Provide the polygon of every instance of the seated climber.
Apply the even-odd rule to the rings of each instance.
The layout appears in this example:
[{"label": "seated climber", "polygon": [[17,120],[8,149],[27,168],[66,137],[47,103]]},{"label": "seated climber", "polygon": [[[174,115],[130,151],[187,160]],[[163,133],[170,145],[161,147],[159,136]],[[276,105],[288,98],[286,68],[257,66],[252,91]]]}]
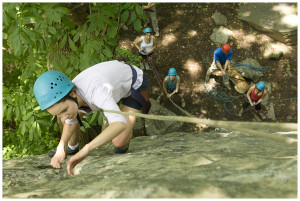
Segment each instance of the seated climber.
[{"label": "seated climber", "polygon": [[247,97],[248,101],[245,101],[242,106],[242,108],[239,113],[238,116],[242,116],[242,115],[244,111],[249,105],[254,106],[256,110],[258,110],[260,116],[264,119],[265,119],[265,116],[262,114],[261,109],[261,103],[264,99],[267,93],[265,89],[265,83],[262,81],[261,81],[251,87],[250,87],[247,93]]},{"label": "seated climber", "polygon": [[162,102],[161,101],[161,97],[163,97],[165,91],[165,93],[169,99],[170,98],[175,94],[177,94],[181,99],[181,107],[185,107],[185,101],[183,97],[183,93],[180,89],[180,83],[181,81],[179,76],[178,76],[175,68],[170,68],[168,72],[168,76],[166,76],[163,82],[163,87],[164,92],[162,92],[161,93],[157,99],[158,103]]},{"label": "seated climber", "polygon": [[225,44],[218,48],[214,51],[214,59],[210,67],[207,71],[205,81],[208,82],[211,74],[212,73],[218,70],[218,67],[222,72],[223,80],[223,84],[229,89],[230,89],[229,78],[227,74],[226,76],[226,70],[231,68],[231,61],[230,61],[232,57],[233,51],[230,46],[229,44]]},{"label": "seated climber", "polygon": [[[64,74],[58,71],[48,71],[39,76],[34,85],[33,90],[38,103],[42,110],[46,110],[51,114],[59,117],[64,124],[61,139],[51,160],[51,166],[54,168],[61,168],[66,155],[73,155],[67,163],[67,170],[69,175],[74,175],[72,169],[86,157],[90,151],[110,141],[115,145],[115,153],[125,153],[128,149],[130,141],[132,137],[132,129],[136,121],[137,117],[106,112],[103,113],[107,118],[109,126],[102,131],[99,131],[99,135],[86,145],[80,150],[78,150],[78,138],[80,134],[80,126],[82,122],[80,118],[81,111],[87,114],[90,114],[101,109],[128,112],[141,112],[148,113],[151,105],[148,95],[148,78],[138,67],[114,60],[100,63],[86,69],[77,75],[72,81]],[[65,146],[73,150],[72,153],[66,153]],[[121,102],[120,106],[116,103]]]}]

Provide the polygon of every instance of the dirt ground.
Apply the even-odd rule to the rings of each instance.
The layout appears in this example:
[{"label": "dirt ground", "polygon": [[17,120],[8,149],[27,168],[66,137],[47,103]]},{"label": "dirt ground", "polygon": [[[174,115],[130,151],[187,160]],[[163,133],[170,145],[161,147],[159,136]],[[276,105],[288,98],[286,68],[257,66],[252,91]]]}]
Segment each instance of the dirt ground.
[{"label": "dirt ground", "polygon": [[[263,66],[268,68],[269,72],[265,73],[262,79],[266,82],[271,83],[272,91],[271,99],[278,100],[273,102],[277,122],[297,122],[297,100],[278,101],[283,99],[297,98],[297,46],[289,46],[290,51],[277,60],[268,60],[263,58],[263,54],[265,42],[274,40],[266,35],[262,34],[251,26],[237,18],[239,6],[241,6],[237,3],[161,3],[157,5],[157,15],[160,32],[160,36],[157,39],[158,44],[153,58],[155,66],[162,80],[167,75],[169,67],[175,67],[182,81],[181,88],[185,94],[186,106],[184,109],[196,117],[202,117],[219,120],[255,121],[253,114],[249,111],[241,117],[232,114],[238,113],[245,98],[238,93],[233,88],[233,83],[231,83],[232,89],[227,96],[238,96],[232,101],[233,105],[226,105],[227,111],[224,107],[224,102],[217,100],[207,94],[204,88],[204,80],[207,69],[207,65],[203,62],[202,55],[206,56],[210,51],[214,51],[218,46],[214,45],[209,38],[215,28],[219,27],[213,20],[211,16],[217,11],[226,16],[228,21],[226,28],[230,29],[235,34],[228,41],[233,50],[233,60],[240,62],[248,57],[255,59]],[[137,36],[142,35],[130,28],[126,31],[121,29],[121,35],[120,46],[133,50],[134,53],[138,54],[137,50],[131,44]],[[156,99],[160,92],[160,87],[153,71],[150,70],[145,72],[149,78],[151,86],[150,91],[150,97]],[[166,107],[178,115],[183,115],[170,101],[166,100],[162,103]],[[210,76],[222,85],[222,78],[217,74]],[[292,79],[286,71],[287,67],[296,76]],[[173,98],[176,103],[180,104],[179,98]],[[262,121],[272,122],[271,118]],[[213,55],[211,52],[211,61],[207,61],[211,63],[213,59]],[[151,24],[147,25],[152,28]]]}]

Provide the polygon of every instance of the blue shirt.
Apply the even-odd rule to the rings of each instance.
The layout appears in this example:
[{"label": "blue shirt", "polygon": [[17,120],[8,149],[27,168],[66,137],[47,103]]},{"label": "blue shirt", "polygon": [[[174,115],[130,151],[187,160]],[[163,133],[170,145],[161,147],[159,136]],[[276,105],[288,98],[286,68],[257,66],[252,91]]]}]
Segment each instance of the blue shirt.
[{"label": "blue shirt", "polygon": [[223,53],[222,49],[220,48],[222,47],[218,48],[214,51],[214,60],[215,62],[218,61],[222,64],[220,65],[224,65],[226,62],[226,60],[231,60],[231,59],[233,52],[232,48],[228,54]]},{"label": "blue shirt", "polygon": [[177,74],[174,81],[175,82],[171,82],[169,76],[167,76],[167,89],[174,90],[176,89],[177,79]]}]

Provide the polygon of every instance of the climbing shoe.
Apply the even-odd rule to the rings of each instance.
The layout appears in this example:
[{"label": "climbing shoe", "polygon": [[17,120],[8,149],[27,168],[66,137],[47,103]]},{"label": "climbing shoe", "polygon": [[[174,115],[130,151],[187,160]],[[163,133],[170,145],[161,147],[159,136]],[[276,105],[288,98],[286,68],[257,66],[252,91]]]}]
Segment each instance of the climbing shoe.
[{"label": "climbing shoe", "polygon": [[140,66],[141,70],[144,70],[145,66],[144,68],[144,63],[140,63]]},{"label": "climbing shoe", "polygon": [[129,148],[129,144],[122,147],[117,148],[119,147],[115,147],[114,152],[116,154],[123,154],[127,152]]},{"label": "climbing shoe", "polygon": [[181,107],[184,108],[186,104],[184,99],[182,99],[181,102]]},{"label": "climbing shoe", "polygon": [[[75,155],[77,152],[78,154],[79,148],[78,146],[75,150],[71,150],[68,146],[66,146],[65,151],[66,155]],[[56,151],[56,147],[55,149],[51,150],[48,154],[49,157],[51,158],[55,155]]]},{"label": "climbing shoe", "polygon": [[151,69],[150,68],[148,63],[145,63],[145,69],[147,70]]}]

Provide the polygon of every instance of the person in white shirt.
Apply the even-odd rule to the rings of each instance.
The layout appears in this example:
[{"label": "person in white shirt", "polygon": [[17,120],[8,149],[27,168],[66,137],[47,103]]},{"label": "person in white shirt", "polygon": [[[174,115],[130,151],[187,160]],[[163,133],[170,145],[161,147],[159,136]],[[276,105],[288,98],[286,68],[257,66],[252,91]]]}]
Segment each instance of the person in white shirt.
[{"label": "person in white shirt", "polygon": [[151,57],[156,47],[156,41],[155,37],[151,35],[152,30],[150,30],[152,29],[148,27],[144,29],[144,35],[136,38],[133,44],[138,50],[139,51],[139,55],[142,56],[142,60],[140,64],[141,69],[143,70],[144,68],[147,70],[149,70],[149,59],[151,59]]},{"label": "person in white shirt", "polygon": [[[148,95],[148,88],[149,86],[148,79],[140,68],[115,60],[100,63],[88,68],[77,75],[72,81],[65,75],[58,71],[49,71],[42,74],[36,81],[33,88],[36,99],[42,110],[46,109],[50,114],[58,116],[64,124],[61,138],[55,154],[51,160],[51,166],[55,168],[61,168],[61,163],[66,157],[65,149],[66,145],[71,148],[78,146],[78,137],[80,133],[80,116],[102,109],[105,110],[111,110],[127,112],[141,112],[148,113],[151,106]],[[67,162],[67,166],[68,174],[74,175],[72,169],[87,156],[90,151],[110,141],[115,145],[115,153],[124,153],[128,150],[128,146],[132,136],[132,130],[137,118],[133,116],[125,116],[118,114],[105,112],[104,114],[108,120],[109,126],[99,133],[99,135],[86,145]],[[120,107],[116,104],[120,101]]]}]

